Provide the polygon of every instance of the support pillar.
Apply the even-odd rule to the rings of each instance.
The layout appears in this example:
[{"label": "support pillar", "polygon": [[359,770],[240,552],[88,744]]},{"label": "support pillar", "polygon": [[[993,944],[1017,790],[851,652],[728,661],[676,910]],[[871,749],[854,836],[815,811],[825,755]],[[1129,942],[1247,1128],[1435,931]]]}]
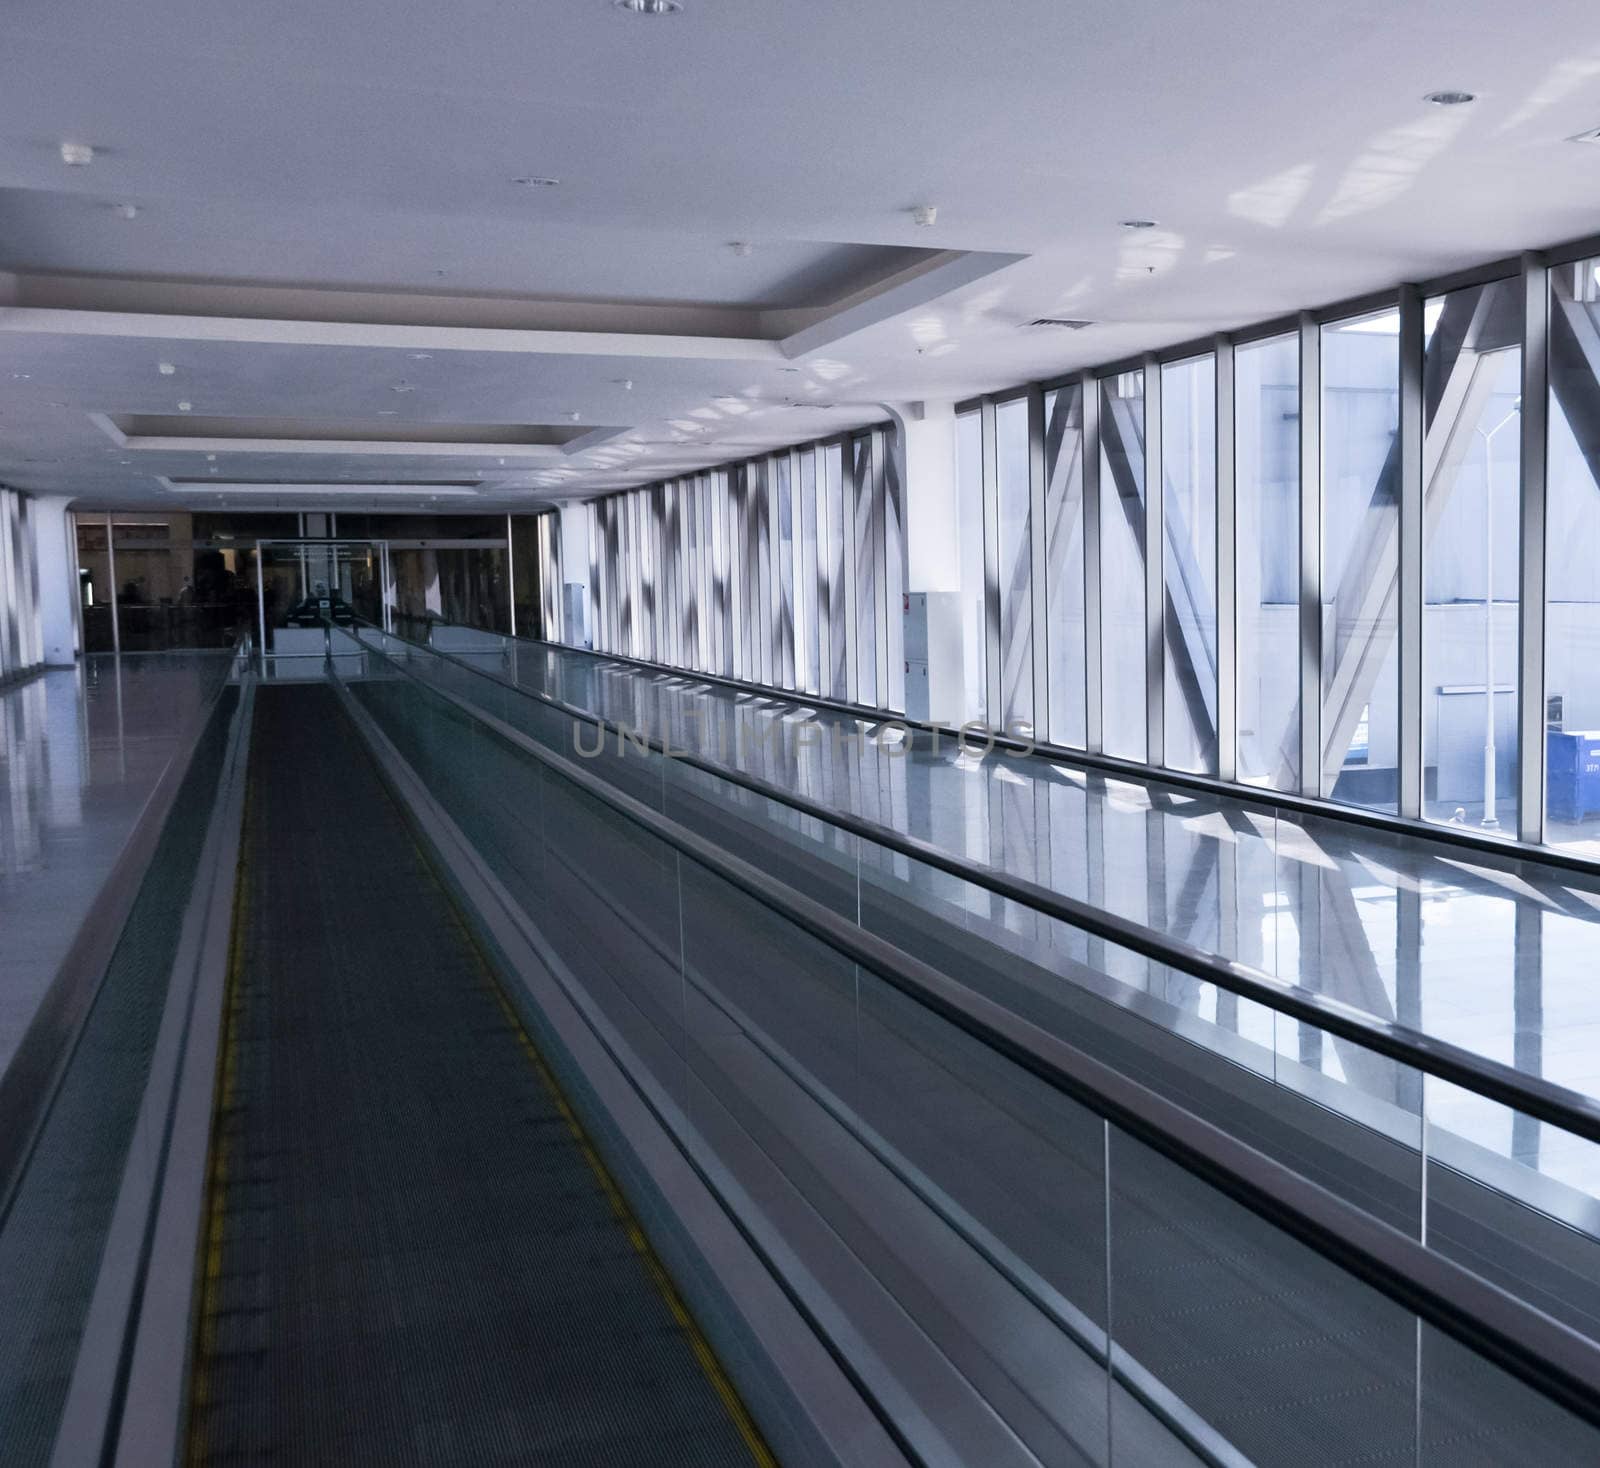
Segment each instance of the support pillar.
[{"label": "support pillar", "polygon": [[68,509],[69,498],[64,496],[30,497],[28,509],[35,539],[42,661],[50,666],[71,666],[82,649],[79,612],[80,597],[75,522]]},{"label": "support pillar", "polygon": [[559,506],[562,615],[562,640],[570,645],[588,648],[594,647],[591,586],[590,508],[586,501],[572,500]]}]

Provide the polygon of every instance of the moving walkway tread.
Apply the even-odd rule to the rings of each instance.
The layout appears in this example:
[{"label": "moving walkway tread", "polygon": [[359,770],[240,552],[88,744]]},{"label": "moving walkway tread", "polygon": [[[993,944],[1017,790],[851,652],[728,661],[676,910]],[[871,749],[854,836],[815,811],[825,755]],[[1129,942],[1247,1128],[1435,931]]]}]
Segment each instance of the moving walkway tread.
[{"label": "moving walkway tread", "polygon": [[194,1379],[189,1458],[194,1464],[272,1460],[333,1463],[745,1464],[772,1460],[571,1119],[495,978],[425,860],[330,687],[265,685],[258,691]]}]

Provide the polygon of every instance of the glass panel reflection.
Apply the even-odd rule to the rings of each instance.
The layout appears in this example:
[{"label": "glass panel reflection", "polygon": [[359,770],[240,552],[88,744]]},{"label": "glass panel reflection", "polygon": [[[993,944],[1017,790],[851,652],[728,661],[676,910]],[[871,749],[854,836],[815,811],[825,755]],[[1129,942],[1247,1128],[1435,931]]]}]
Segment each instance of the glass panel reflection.
[{"label": "glass panel reflection", "polygon": [[1145,507],[1144,502],[1143,373],[1136,371],[1101,380],[1102,452],[1100,494],[1103,744],[1105,753],[1135,760],[1146,759]]},{"label": "glass panel reflection", "polygon": [[1282,790],[1296,790],[1299,779],[1299,378],[1297,337],[1288,335],[1240,347],[1235,353],[1237,593],[1238,623],[1238,771],[1241,781]]},{"label": "glass panel reflection", "polygon": [[1399,383],[1399,317],[1393,309],[1322,328],[1324,531],[1323,596],[1323,794],[1341,802],[1394,812],[1398,803],[1398,641],[1399,461],[1397,443]]}]

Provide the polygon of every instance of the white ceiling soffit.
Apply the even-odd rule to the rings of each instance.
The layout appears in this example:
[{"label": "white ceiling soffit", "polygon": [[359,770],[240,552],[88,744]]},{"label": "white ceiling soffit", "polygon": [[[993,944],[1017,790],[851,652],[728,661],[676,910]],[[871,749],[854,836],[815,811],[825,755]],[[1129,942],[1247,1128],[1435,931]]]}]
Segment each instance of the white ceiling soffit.
[{"label": "white ceiling soffit", "polygon": [[254,482],[234,483],[224,480],[162,480],[162,488],[185,499],[205,499],[210,496],[225,499],[248,499],[257,495],[265,499],[389,499],[478,499],[478,489],[471,485],[318,485],[302,485],[289,480],[274,486]]},{"label": "white ceiling soffit", "polygon": [[[1135,0],[1096,9],[1039,0],[929,7],[925,0],[688,0],[669,18],[627,16],[608,0],[395,7],[391,0],[281,0],[263,8],[185,0],[8,0],[0,68],[0,481],[98,506],[169,500],[161,480],[479,479],[505,505],[609,490],[882,420],[885,404],[963,399],[1600,231],[1600,149],[1567,141],[1600,124],[1600,41],[1591,0],[1398,6],[1381,0],[1285,12],[1281,0]],[[306,425],[295,432],[108,436],[96,419],[179,414]],[[564,425],[553,461],[483,438],[438,445],[437,424]],[[1477,95],[1467,107],[1431,107],[1424,95],[1457,87]],[[332,436],[331,424],[377,420],[393,431]],[[1081,331],[1021,330],[1041,317],[1088,322]],[[68,167],[62,142],[93,146],[92,162]]]}]

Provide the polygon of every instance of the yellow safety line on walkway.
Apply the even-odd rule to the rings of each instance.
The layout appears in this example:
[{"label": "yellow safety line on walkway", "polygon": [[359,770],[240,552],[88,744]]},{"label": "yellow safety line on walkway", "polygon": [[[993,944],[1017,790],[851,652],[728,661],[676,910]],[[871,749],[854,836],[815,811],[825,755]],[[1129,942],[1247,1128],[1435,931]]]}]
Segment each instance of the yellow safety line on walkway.
[{"label": "yellow safety line on walkway", "polygon": [[257,795],[253,756],[247,754],[246,788],[237,863],[224,1006],[224,1033],[214,1099],[205,1234],[200,1254],[203,1270],[197,1313],[199,1340],[193,1361],[185,1459],[192,1464],[202,1463],[206,1456],[204,1434],[199,1422],[200,1410],[211,1402],[210,1363],[215,1353],[218,1308],[216,1297],[221,1284],[227,1183],[230,1157],[229,1117],[236,1099],[244,937],[249,916],[249,894],[245,874],[250,854]]},{"label": "yellow safety line on walkway", "polygon": [[778,1468],[778,1463],[708,1341],[703,1334],[605,1164],[517,1012],[452,902],[451,913],[502,1011],[594,1175],[613,1212],[675,1320],[687,1338],[693,1354],[756,1463],[763,1468]]}]

